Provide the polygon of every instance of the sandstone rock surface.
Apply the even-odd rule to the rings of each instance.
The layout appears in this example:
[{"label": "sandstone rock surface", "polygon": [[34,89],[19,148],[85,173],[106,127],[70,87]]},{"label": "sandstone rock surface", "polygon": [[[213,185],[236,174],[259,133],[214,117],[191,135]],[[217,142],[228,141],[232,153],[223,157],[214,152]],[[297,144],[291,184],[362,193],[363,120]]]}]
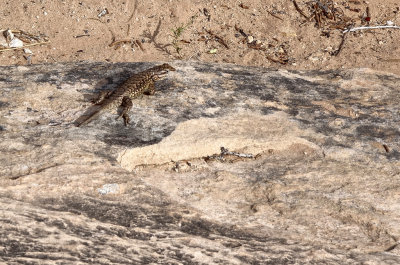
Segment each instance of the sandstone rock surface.
[{"label": "sandstone rock surface", "polygon": [[[143,70],[153,65],[149,63],[72,63],[66,64],[1,67],[0,76],[0,261],[12,264],[305,264],[400,264],[400,208],[399,117],[400,76],[364,69],[328,71],[274,71],[263,68],[176,61],[171,64],[178,69],[156,84],[156,94],[136,99],[131,113],[132,121],[126,128],[121,120],[115,120],[116,112],[106,113],[86,126],[77,128],[72,124],[89,106],[95,91],[113,88],[134,72]],[[221,153],[221,146],[234,153]]]}]

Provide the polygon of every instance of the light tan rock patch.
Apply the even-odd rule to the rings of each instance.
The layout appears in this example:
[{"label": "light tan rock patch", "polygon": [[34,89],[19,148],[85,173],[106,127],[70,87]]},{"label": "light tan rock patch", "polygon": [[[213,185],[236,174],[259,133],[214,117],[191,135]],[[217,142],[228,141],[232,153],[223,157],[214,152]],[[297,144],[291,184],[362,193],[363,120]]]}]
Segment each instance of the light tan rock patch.
[{"label": "light tan rock patch", "polygon": [[300,137],[303,131],[299,129],[294,121],[289,120],[286,113],[281,112],[270,115],[264,115],[252,113],[241,113],[223,117],[213,118],[203,118],[187,121],[178,125],[173,133],[157,144],[138,148],[128,149],[124,151],[119,155],[118,160],[123,168],[133,170],[137,165],[156,164],[208,156],[219,153],[222,146],[231,151],[235,151],[247,153],[258,154],[268,151],[269,149],[278,150],[284,150],[295,144],[302,144],[310,147],[314,149],[319,149],[316,145]]}]

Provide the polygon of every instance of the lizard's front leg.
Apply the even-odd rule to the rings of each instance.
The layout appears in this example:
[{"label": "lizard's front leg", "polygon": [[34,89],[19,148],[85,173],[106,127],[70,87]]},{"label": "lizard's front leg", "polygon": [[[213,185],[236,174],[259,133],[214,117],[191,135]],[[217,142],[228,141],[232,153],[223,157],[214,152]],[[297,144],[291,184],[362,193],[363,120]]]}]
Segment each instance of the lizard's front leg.
[{"label": "lizard's front leg", "polygon": [[155,87],[154,82],[150,82],[146,91],[144,91],[144,94],[147,95],[154,95],[155,93]]},{"label": "lizard's front leg", "polygon": [[122,116],[124,120],[124,124],[126,127],[128,123],[129,125],[130,119],[130,118],[128,114],[129,110],[132,108],[133,104],[131,99],[127,96],[123,97],[121,105],[122,109],[122,110],[120,114],[116,119],[118,119]]}]

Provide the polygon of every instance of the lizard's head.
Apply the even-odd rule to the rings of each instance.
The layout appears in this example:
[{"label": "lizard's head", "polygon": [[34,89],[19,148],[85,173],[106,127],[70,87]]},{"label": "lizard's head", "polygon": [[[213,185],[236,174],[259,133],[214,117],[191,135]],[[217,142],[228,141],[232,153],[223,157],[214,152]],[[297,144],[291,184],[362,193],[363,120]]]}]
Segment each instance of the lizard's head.
[{"label": "lizard's head", "polygon": [[176,71],[176,69],[172,67],[172,66],[167,63],[165,63],[159,66],[161,71],[168,71],[166,72],[171,71]]},{"label": "lizard's head", "polygon": [[160,79],[166,75],[169,71],[175,71],[177,70],[170,65],[166,63],[163,64],[156,67],[154,72],[153,79],[155,81]]}]

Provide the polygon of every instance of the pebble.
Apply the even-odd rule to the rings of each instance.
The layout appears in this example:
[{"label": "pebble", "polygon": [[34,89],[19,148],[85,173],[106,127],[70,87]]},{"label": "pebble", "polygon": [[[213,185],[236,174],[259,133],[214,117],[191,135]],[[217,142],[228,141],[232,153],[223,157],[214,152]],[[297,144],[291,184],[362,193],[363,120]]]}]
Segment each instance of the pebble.
[{"label": "pebble", "polygon": [[9,47],[14,48],[14,47],[16,48],[23,47],[23,42],[19,39],[14,37],[10,42]]},{"label": "pebble", "polygon": [[309,59],[308,60],[315,62],[319,60],[319,58],[315,56],[311,56],[307,58]]},{"label": "pebble", "polygon": [[99,194],[104,195],[111,193],[117,193],[119,190],[120,189],[118,184],[114,183],[110,184],[105,184],[101,187],[103,188],[98,188],[97,190]]}]

